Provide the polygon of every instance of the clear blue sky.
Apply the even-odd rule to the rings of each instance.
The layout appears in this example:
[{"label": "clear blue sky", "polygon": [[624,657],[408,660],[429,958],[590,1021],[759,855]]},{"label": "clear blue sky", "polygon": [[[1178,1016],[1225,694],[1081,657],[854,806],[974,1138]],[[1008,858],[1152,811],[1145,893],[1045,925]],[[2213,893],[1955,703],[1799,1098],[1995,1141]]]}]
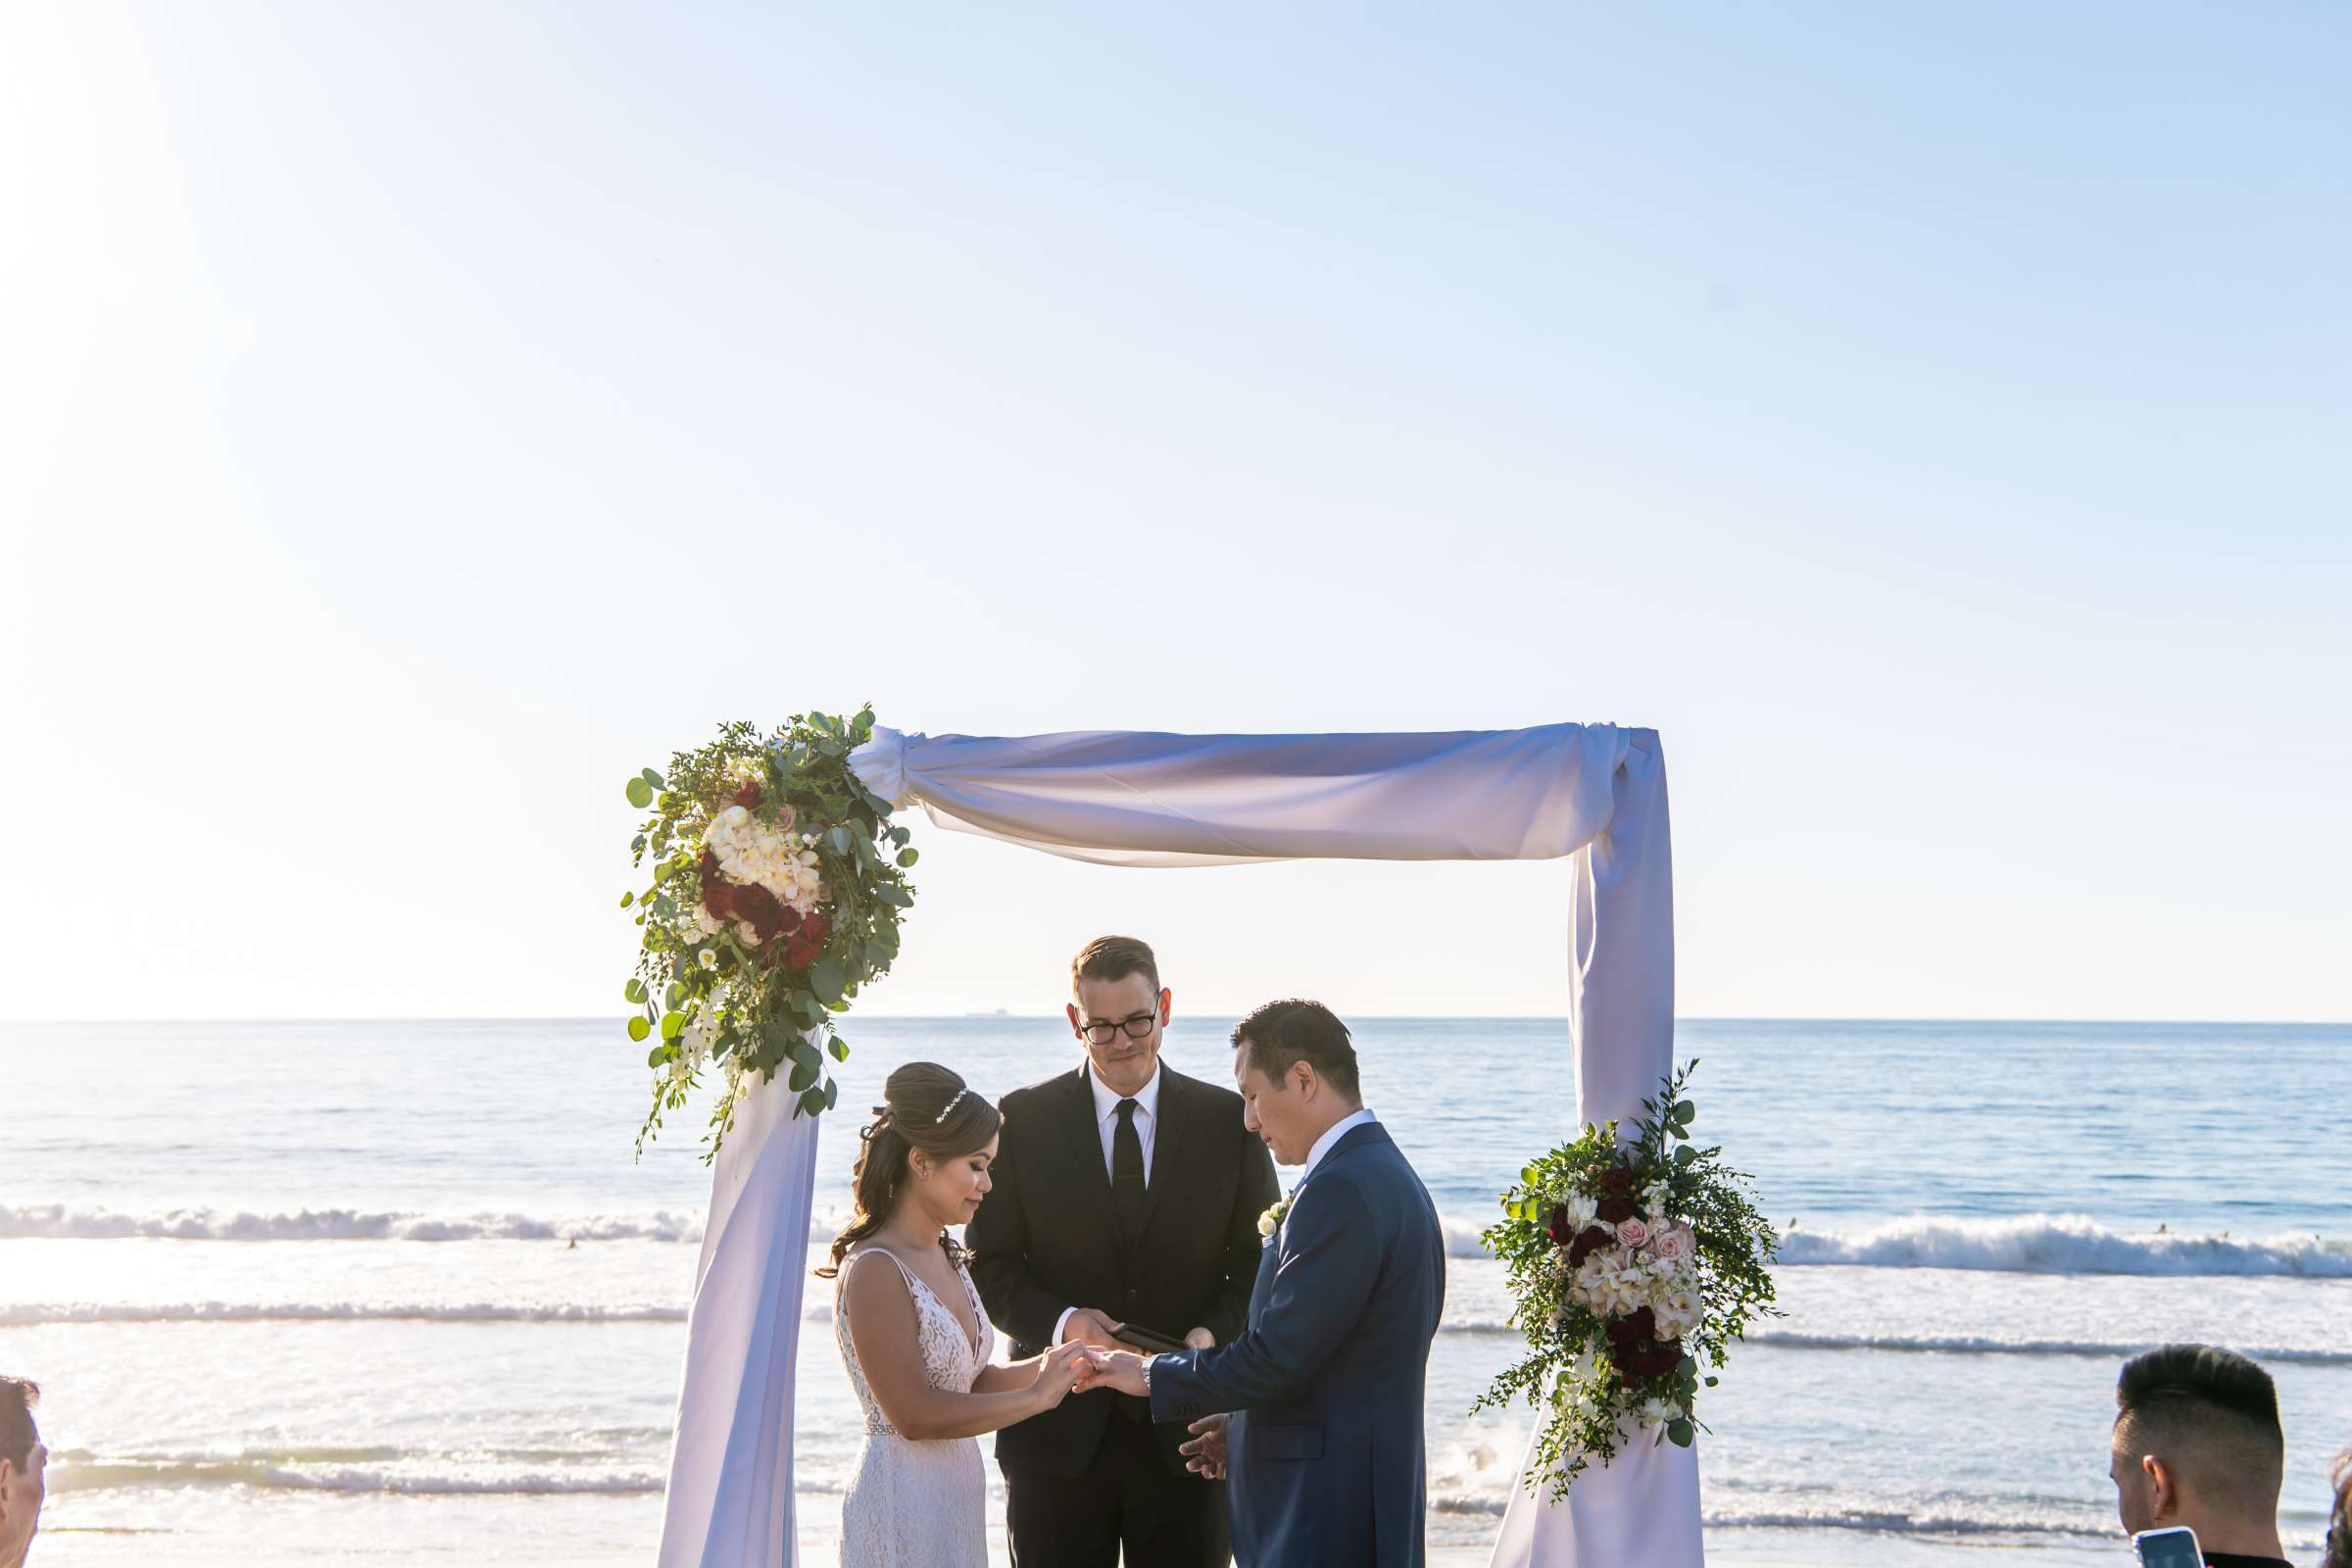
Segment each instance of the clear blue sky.
[{"label": "clear blue sky", "polygon": [[[1673,790],[1686,1013],[2352,1017],[2352,529],[2344,462],[2352,416],[2352,12],[2330,5],[838,8],[74,4],[0,12],[0,498],[8,575],[0,930],[19,1016],[591,1012],[616,1005],[629,953],[621,778],[728,717],[876,701],[886,722],[920,730],[1450,728],[1606,718],[1663,731]],[[931,832],[909,955],[874,1008],[1051,1007],[1067,952],[1106,925],[1155,937],[1186,999],[1217,1008],[1306,990],[1348,1011],[1558,1011],[1565,868],[1313,865],[1200,873],[1108,872]]]}]

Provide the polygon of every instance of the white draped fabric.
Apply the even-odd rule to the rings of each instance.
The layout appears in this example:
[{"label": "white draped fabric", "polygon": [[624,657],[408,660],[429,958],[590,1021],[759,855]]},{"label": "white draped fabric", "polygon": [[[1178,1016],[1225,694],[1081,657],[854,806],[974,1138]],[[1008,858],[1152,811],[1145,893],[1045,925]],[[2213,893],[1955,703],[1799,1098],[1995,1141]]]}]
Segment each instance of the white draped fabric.
[{"label": "white draped fabric", "polygon": [[[1572,858],[1571,1024],[1580,1116],[1595,1121],[1631,1115],[1671,1068],[1673,981],[1671,873],[1664,760],[1654,731],[1564,724],[1516,731],[1270,736],[1082,732],[1024,738],[905,735],[885,729],[851,758],[861,781],[896,807],[919,805],[935,824],[1103,864],[1192,866],[1284,858],[1506,859]],[[721,1156],[691,1324],[661,1568],[769,1568],[792,1561],[791,1389],[808,1225],[814,1132],[807,1118],[785,1120],[789,1098],[771,1085],[730,1136]],[[1694,1451],[1636,1445],[1605,1470],[1588,1471],[1557,1504],[1516,1494],[1495,1547],[1495,1564],[1697,1566],[1702,1561]]]}]

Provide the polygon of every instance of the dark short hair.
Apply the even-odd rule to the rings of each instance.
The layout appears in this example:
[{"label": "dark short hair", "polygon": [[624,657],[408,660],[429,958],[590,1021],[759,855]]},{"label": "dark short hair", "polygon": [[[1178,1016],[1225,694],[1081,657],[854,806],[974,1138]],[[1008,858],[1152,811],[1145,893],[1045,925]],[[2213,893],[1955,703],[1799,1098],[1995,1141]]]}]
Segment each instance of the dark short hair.
[{"label": "dark short hair", "polygon": [[1360,1099],[1357,1058],[1347,1026],[1319,1002],[1290,998],[1260,1005],[1235,1025],[1231,1039],[1236,1050],[1248,1048],[1248,1063],[1271,1080],[1280,1081],[1298,1061],[1307,1061],[1319,1077],[1351,1102]]},{"label": "dark short hair", "polygon": [[0,1375],[0,1460],[10,1461],[21,1471],[29,1466],[35,1439],[35,1426],[29,1410],[38,1402],[40,1390],[31,1380]]},{"label": "dark short hair", "polygon": [[2213,1494],[2235,1494],[2240,1506],[2274,1505],[2282,1479],[2284,1446],[2275,1385],[2270,1375],[2248,1357],[2219,1347],[2178,1343],[2140,1353],[2124,1363],[2116,1389],[2118,1442],[2144,1449],[2172,1449],[2188,1466],[2190,1486]]},{"label": "dark short hair", "polygon": [[1116,981],[1138,973],[1147,976],[1155,994],[1161,987],[1155,956],[1151,947],[1140,939],[1124,936],[1108,935],[1096,938],[1081,949],[1071,962],[1071,977],[1073,993],[1081,980]]}]

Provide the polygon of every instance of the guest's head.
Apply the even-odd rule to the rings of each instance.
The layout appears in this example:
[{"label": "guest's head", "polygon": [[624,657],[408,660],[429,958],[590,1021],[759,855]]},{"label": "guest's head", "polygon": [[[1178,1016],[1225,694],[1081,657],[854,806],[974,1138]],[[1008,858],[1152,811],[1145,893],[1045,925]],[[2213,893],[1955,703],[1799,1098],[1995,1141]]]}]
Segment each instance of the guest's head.
[{"label": "guest's head", "polygon": [[2352,1449],[2347,1449],[2335,1462],[2331,1475],[2334,1486],[2334,1499],[2325,1556],[2321,1568],[2352,1568]]},{"label": "guest's head", "polygon": [[943,1232],[968,1221],[991,1187],[988,1169],[996,1154],[1002,1114],[983,1097],[968,1090],[961,1076],[939,1064],[915,1061],[896,1069],[885,1083],[885,1101],[859,1135],[862,1143],[853,1177],[855,1212],[851,1223],[831,1244],[831,1264],[816,1272],[832,1278],[849,1250],[903,1216],[926,1230]]},{"label": "guest's head", "polygon": [[31,1411],[39,1396],[38,1387],[28,1380],[0,1375],[0,1568],[11,1568],[24,1561],[35,1532],[45,1492],[45,1468],[48,1455]]},{"label": "guest's head", "polygon": [[1094,1074],[1103,1086],[1122,1095],[1133,1095],[1152,1080],[1170,1012],[1172,994],[1161,986],[1154,954],[1149,945],[1131,936],[1102,936],[1088,943],[1071,960],[1072,1003],[1065,1008],[1074,1033],[1085,1046]]},{"label": "guest's head", "polygon": [[1266,1143],[1278,1162],[1301,1164],[1320,1135],[1361,1106],[1356,1058],[1347,1026],[1319,1003],[1294,999],[1265,1004],[1245,1017],[1233,1030],[1234,1075],[1244,1101],[1244,1124]]},{"label": "guest's head", "polygon": [[2279,1557],[2276,1519],[2283,1467],[2283,1441],[2274,1382],[2256,1363],[2235,1352],[2210,1346],[2173,1344],[2128,1360],[2119,1378],[2110,1468],[2126,1532],[2183,1526],[2193,1529],[2206,1551]]}]

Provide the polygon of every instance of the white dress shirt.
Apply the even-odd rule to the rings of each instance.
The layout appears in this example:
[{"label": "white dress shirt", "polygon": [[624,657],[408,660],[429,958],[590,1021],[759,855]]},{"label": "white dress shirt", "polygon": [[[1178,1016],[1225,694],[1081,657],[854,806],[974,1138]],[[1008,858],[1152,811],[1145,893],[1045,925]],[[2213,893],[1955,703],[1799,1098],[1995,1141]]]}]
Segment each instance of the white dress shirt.
[{"label": "white dress shirt", "polygon": [[1359,1108],[1333,1125],[1310,1147],[1299,1181],[1302,1185],[1334,1145],[1354,1128],[1376,1122],[1377,1118],[1370,1108]]},{"label": "white dress shirt", "polygon": [[1113,1147],[1117,1123],[1117,1107],[1122,1098],[1132,1098],[1137,1102],[1133,1119],[1141,1147],[1144,1171],[1148,1187],[1152,1166],[1160,1084],[1158,1067],[1154,1061],[1152,1075],[1133,1097],[1123,1097],[1105,1086],[1089,1067],[1087,1074],[1093,1097],[1105,1170],[1115,1180],[1113,1168]]},{"label": "white dress shirt", "polygon": [[[1089,1066],[1087,1076],[1097,1113],[1099,1135],[1106,1175],[1113,1175],[1113,1147],[1117,1124],[1117,1107],[1122,1098],[1133,1098],[1137,1102],[1132,1118],[1141,1148],[1147,1188],[1152,1167],[1160,1083],[1158,1065],[1154,1062],[1152,1075],[1133,1097],[1125,1097],[1106,1087]],[[1065,1309],[1056,1322],[1054,1343],[1061,1344],[1069,1317],[1077,1308],[1076,1303]]]}]

